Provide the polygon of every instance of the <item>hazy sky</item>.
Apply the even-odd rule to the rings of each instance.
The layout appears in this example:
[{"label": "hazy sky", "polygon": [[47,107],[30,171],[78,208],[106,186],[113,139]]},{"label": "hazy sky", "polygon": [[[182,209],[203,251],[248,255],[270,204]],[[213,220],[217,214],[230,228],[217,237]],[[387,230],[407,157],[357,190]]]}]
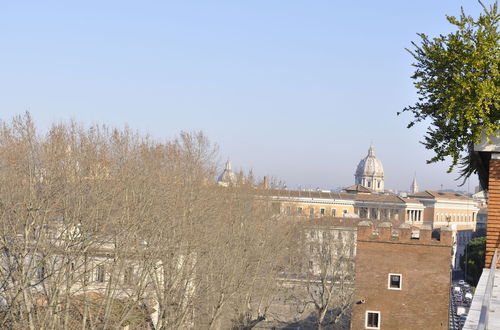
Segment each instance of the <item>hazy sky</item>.
[{"label": "hazy sky", "polygon": [[[446,14],[459,14],[461,5],[469,13],[476,15],[481,9],[476,1],[441,0],[397,1],[257,1],[121,1],[14,1],[0,3],[0,119],[5,120],[28,109],[41,128],[46,129],[51,122],[72,119],[85,123],[104,123],[114,126],[127,125],[161,139],[174,137],[181,130],[203,130],[220,148],[220,163],[230,158],[235,169],[253,169],[256,175],[270,175],[287,182],[289,187],[332,188],[353,184],[355,168],[360,159],[365,156],[371,141],[385,168],[386,188],[407,190],[415,173],[422,189],[456,188],[455,174],[446,174],[448,163],[426,165],[426,160],[432,156],[419,142],[426,128],[422,126],[406,130],[409,115],[396,116],[396,112],[415,101],[416,95],[410,78],[412,57],[403,49],[418,39],[416,31],[433,36],[452,30],[445,18]],[[473,178],[461,189],[473,191],[478,179]]]}]

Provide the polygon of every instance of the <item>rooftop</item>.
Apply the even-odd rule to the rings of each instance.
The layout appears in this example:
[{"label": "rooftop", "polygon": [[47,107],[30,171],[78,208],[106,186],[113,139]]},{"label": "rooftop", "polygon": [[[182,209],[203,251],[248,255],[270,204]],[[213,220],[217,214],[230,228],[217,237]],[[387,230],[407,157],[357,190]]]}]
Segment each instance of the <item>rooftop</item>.
[{"label": "rooftop", "polygon": [[449,199],[462,200],[466,200],[470,199],[469,197],[459,193],[443,191],[436,191],[427,190],[413,194],[409,194],[408,196],[412,198],[420,198],[439,199]]}]

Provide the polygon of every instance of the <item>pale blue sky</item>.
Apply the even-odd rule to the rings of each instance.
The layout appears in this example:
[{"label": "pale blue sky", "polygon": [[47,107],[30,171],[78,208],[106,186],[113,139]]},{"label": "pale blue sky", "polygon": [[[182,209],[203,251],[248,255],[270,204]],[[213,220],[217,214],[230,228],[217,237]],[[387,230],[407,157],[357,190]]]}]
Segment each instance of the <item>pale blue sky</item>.
[{"label": "pale blue sky", "polygon": [[[365,156],[371,141],[384,165],[387,189],[407,190],[415,173],[422,189],[456,188],[455,174],[446,174],[447,164],[426,165],[424,161],[433,155],[418,143],[425,129],[422,125],[407,131],[408,115],[397,117],[395,113],[415,100],[415,92],[410,78],[412,57],[403,49],[417,39],[416,32],[423,32],[432,36],[449,31],[451,27],[445,20],[445,14],[458,14],[462,5],[468,13],[476,14],[481,10],[476,1],[441,0],[397,1],[130,1],[14,1],[0,3],[0,119],[4,120],[29,109],[41,129],[45,129],[53,122],[72,118],[84,123],[104,123],[115,126],[127,125],[161,139],[173,137],[181,130],[202,130],[219,145],[221,164],[228,156],[236,169],[253,169],[257,175],[271,175],[287,182],[290,187],[332,188],[353,184],[356,164]],[[478,181],[474,177],[469,184],[471,192]]]}]

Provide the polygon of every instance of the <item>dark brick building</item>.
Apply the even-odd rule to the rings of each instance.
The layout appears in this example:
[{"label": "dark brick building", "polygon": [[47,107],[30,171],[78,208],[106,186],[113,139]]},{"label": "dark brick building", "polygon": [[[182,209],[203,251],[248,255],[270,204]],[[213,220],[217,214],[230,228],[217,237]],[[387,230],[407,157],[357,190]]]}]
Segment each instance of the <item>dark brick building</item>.
[{"label": "dark brick building", "polygon": [[440,240],[432,239],[432,229],[425,224],[418,232],[413,232],[410,226],[406,224],[400,225],[396,231],[390,223],[382,223],[375,227],[368,221],[363,221],[358,224],[355,289],[351,326],[352,329],[392,329],[396,330],[409,329],[448,329],[448,310],[450,286],[450,280],[451,250],[453,242],[452,231],[448,228],[441,228]]}]

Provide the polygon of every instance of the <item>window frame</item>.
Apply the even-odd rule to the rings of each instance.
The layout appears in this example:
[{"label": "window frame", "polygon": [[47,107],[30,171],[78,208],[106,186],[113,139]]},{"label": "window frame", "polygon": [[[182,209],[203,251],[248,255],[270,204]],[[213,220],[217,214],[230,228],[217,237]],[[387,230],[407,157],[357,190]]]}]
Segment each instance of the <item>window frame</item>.
[{"label": "window frame", "polygon": [[[381,315],[380,311],[376,311],[368,310],[365,313],[365,328],[368,329],[380,329],[381,321]],[[368,317],[369,313],[376,314],[378,314],[377,326],[375,327],[369,326],[368,323]]]},{"label": "window frame", "polygon": [[46,279],[46,269],[45,264],[41,264],[43,265],[38,266],[36,273],[36,277],[39,282],[40,282]]},{"label": "window frame", "polygon": [[97,265],[96,265],[94,282],[103,283],[106,281],[106,270],[104,265],[103,264],[99,264]]},{"label": "window frame", "polygon": [[127,285],[131,285],[134,283],[135,279],[135,267],[133,266],[129,266],[124,269],[123,278],[123,284]]},{"label": "window frame", "polygon": [[[402,290],[402,274],[394,273],[389,273],[388,276],[388,289],[391,290]],[[394,287],[391,287],[391,276],[399,276],[399,286],[398,288]]]}]

